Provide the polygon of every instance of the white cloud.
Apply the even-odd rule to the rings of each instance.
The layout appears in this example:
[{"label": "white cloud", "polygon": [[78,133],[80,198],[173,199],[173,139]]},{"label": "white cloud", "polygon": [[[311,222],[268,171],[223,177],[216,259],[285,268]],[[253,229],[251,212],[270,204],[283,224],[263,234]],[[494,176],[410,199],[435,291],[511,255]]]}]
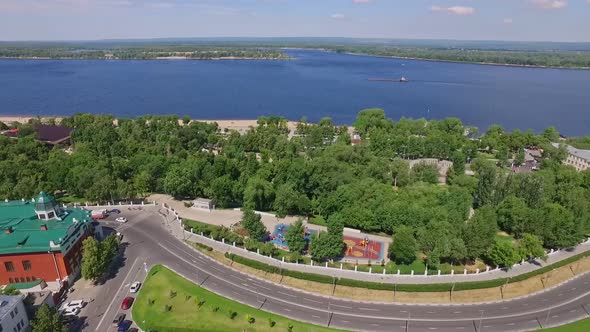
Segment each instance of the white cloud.
[{"label": "white cloud", "polygon": [[560,9],[565,8],[568,4],[568,0],[530,0],[534,6],[535,6],[542,9]]},{"label": "white cloud", "polygon": [[340,13],[335,13],[330,15],[330,18],[337,20],[341,20],[346,18],[346,16],[344,14]]},{"label": "white cloud", "polygon": [[511,18],[504,18],[503,22],[504,24],[508,24],[508,25],[513,23],[513,19]]},{"label": "white cloud", "polygon": [[430,10],[432,11],[441,12],[446,12],[450,14],[458,15],[460,16],[471,15],[475,13],[475,9],[473,7],[459,6],[444,7],[438,6],[431,6]]},{"label": "white cloud", "polygon": [[[351,1],[355,4],[367,4],[372,3],[375,1],[373,0],[353,0]],[[589,1],[590,1],[590,0],[587,0]]]}]

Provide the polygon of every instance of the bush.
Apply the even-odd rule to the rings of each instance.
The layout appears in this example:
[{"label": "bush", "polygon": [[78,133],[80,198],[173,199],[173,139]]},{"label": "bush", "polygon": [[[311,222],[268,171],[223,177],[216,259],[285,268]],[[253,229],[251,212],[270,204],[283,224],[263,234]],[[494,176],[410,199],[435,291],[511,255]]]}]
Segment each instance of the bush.
[{"label": "bush", "polygon": [[272,328],[276,325],[276,322],[269,317],[268,320],[269,327]]},{"label": "bush", "polygon": [[235,319],[236,315],[237,317],[237,312],[233,311],[234,310],[229,310],[228,312],[228,316],[231,320]]}]

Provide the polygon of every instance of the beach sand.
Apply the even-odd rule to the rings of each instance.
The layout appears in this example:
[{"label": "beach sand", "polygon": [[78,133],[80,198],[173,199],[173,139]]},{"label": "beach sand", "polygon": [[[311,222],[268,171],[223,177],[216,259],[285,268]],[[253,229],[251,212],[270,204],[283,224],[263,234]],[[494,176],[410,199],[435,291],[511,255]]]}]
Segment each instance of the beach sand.
[{"label": "beach sand", "polygon": [[[257,127],[257,120],[203,120],[195,119],[191,121],[194,121],[212,123],[217,123],[221,131],[230,130],[235,130],[241,133],[244,133],[248,131],[250,127]],[[6,124],[10,124],[14,122],[25,123],[32,119],[38,118],[33,116],[0,116],[0,122],[4,122]],[[294,121],[288,121],[287,125],[291,133],[295,132],[298,122]],[[44,122],[51,118],[54,118],[59,124],[61,117],[41,117],[42,122]],[[178,121],[182,124],[182,119]]]}]

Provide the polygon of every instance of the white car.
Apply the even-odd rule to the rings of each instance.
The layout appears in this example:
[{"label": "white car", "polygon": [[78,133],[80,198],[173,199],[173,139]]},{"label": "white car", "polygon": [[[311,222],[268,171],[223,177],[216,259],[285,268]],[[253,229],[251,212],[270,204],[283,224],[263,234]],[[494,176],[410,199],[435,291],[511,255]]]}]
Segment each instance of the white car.
[{"label": "white car", "polygon": [[64,305],[64,309],[69,308],[75,308],[82,309],[86,304],[87,303],[82,300],[73,300],[75,301],[71,301]]},{"label": "white car", "polygon": [[76,307],[67,307],[62,311],[63,316],[77,316],[80,312],[80,308]]},{"label": "white car", "polygon": [[126,223],[128,221],[127,218],[123,217],[119,217],[115,219],[117,222],[123,223]]},{"label": "white car", "polygon": [[141,286],[141,282],[136,281],[136,282],[133,283],[130,288],[130,292],[133,293],[137,293],[139,289]]}]

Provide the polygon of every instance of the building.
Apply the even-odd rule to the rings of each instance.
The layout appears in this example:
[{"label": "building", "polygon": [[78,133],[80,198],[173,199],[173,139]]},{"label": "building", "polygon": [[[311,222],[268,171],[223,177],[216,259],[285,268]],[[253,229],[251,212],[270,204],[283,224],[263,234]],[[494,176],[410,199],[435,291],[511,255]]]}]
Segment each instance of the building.
[{"label": "building", "polygon": [[42,192],[32,200],[6,201],[0,203],[0,285],[12,284],[17,288],[45,288],[57,290],[71,283],[80,271],[82,248],[82,240],[92,233],[92,220],[89,212],[80,208],[72,208],[68,209],[60,207],[52,196]]},{"label": "building", "polygon": [[590,150],[584,150],[575,148],[569,145],[556,143],[552,143],[553,146],[557,148],[561,146],[565,146],[568,154],[566,160],[563,161],[564,164],[572,166],[578,171],[584,171],[590,169]]},{"label": "building", "polygon": [[[60,145],[61,146],[68,146],[72,145],[72,136],[73,130],[70,128],[65,126],[44,124],[35,124],[34,128],[36,135],[38,141],[45,144],[52,146]],[[2,132],[5,136],[17,139],[19,137],[20,129],[16,128],[8,130]]]},{"label": "building", "polygon": [[28,331],[29,327],[29,320],[25,308],[22,295],[12,296],[0,295],[0,331],[5,332],[11,332]]},{"label": "building", "polygon": [[198,198],[193,201],[193,207],[199,209],[209,210],[210,211],[215,209],[215,206],[213,201],[209,199],[199,198]]}]

